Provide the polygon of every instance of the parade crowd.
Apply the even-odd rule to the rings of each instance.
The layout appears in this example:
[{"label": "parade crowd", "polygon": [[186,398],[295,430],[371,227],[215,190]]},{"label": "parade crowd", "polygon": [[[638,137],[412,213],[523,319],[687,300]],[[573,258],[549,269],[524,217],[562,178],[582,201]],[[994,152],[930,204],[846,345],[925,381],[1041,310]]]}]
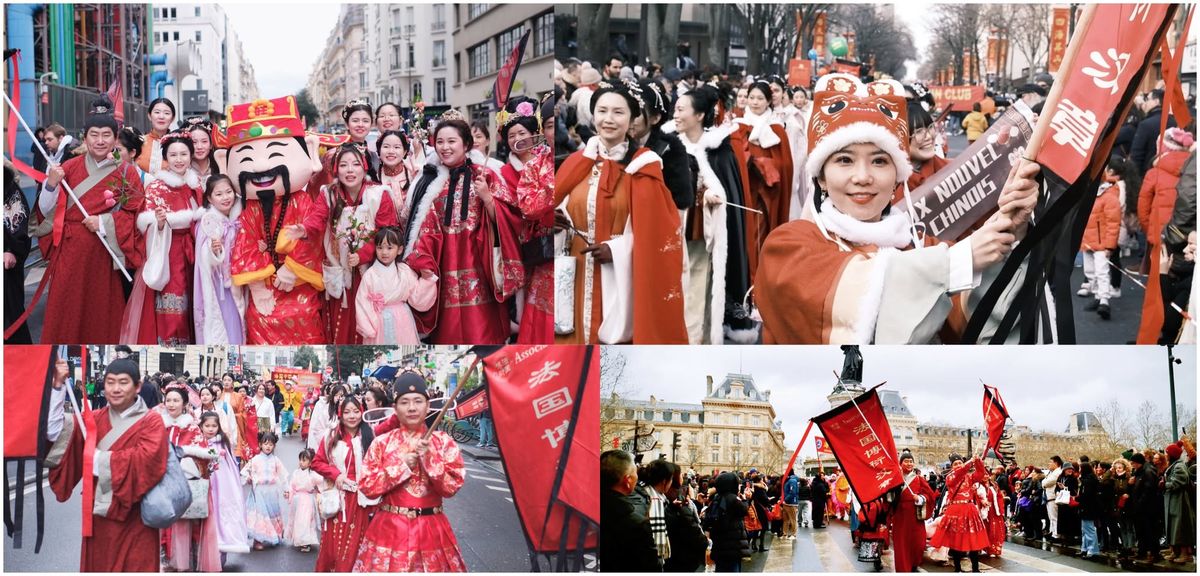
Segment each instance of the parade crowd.
[{"label": "parade crowd", "polygon": [[[497,116],[498,134],[490,136],[487,122],[468,123],[456,110],[427,120],[420,103],[403,116],[399,105],[351,100],[342,111],[345,135],[306,134],[292,96],[230,107],[227,128],[196,117],[176,122],[176,105],[163,97],[149,103],[147,134],[118,120],[105,96],[93,103],[79,141],[57,123],[39,130],[39,142],[50,156],[40,163],[48,176],[29,201],[11,165],[5,167],[5,327],[10,328],[27,308],[24,272],[34,238],[49,263],[41,341],[60,344],[281,344],[550,343],[553,280],[548,268],[552,154],[546,135],[554,131],[553,101],[514,96]],[[5,342],[31,343],[31,333],[23,323]],[[65,191],[69,186],[86,211]]]},{"label": "parade crowd", "polygon": [[[990,92],[967,113],[954,111],[920,82],[903,85],[880,74],[874,82],[839,73],[821,75],[802,87],[778,75],[750,76],[739,72],[697,68],[683,43],[675,66],[629,62],[618,52],[600,64],[571,59],[556,63],[556,229],[563,253],[576,261],[558,272],[557,343],[907,343],[956,342],[964,330],[955,317],[970,310],[967,296],[986,290],[1015,243],[1023,238],[1040,191],[1033,162],[1010,174],[998,197],[999,208],[958,238],[935,238],[918,225],[909,194],[950,164],[948,136],[965,134],[972,143],[1018,100],[1037,118],[1056,78],[1044,72],[1011,93]],[[1120,131],[1091,212],[1079,252],[1087,281],[1076,292],[1090,301],[1084,307],[1107,321],[1125,275],[1148,286],[1136,343],[1176,342],[1190,297],[1195,255],[1195,125],[1159,131],[1165,92],[1161,86],[1140,95]],[[1005,295],[995,310],[1006,309],[1014,301]]]},{"label": "parade crowd", "polygon": [[648,572],[742,571],[742,561],[770,550],[766,536],[773,533],[773,546],[790,546],[800,529],[827,529],[832,518],[845,521],[861,561],[881,562],[883,552],[891,550],[895,572],[916,572],[923,562],[938,562],[963,572],[962,560],[970,559],[970,570],[978,573],[982,556],[1000,557],[1010,535],[1077,548],[1084,559],[1106,553],[1128,560],[1188,564],[1194,562],[1195,544],[1196,455],[1193,443],[1186,438],[1161,450],[1126,451],[1112,460],[1096,461],[1084,455],[1070,463],[1055,455],[1043,467],[996,464],[990,471],[980,459],[951,455],[946,466],[921,475],[910,452],[899,455],[905,483],[874,502],[860,503],[842,470],[807,477],[790,470],[782,477],[757,471],[716,471],[706,476],[661,458],[639,466],[630,453],[614,449],[601,454],[602,520],[605,530],[599,557],[603,571]]},{"label": "parade crowd", "polygon": [[[91,466],[98,480],[92,490],[94,502],[90,531],[85,523],[81,570],[93,572],[178,571],[220,572],[229,553],[245,554],[275,546],[290,546],[305,554],[318,547],[313,572],[460,572],[466,570],[453,530],[442,510],[443,499],[453,497],[464,484],[464,463],[458,444],[444,431],[427,432],[432,403],[443,399],[424,373],[407,369],[389,381],[353,376],[345,384],[331,379],[318,390],[286,381],[280,389],[273,382],[241,381],[228,372],[218,380],[158,373],[141,380],[137,364],[127,357],[128,350],[121,350],[103,372],[101,397],[85,436],[95,444],[86,443],[66,401],[67,361],[60,360],[55,372],[46,440],[52,445],[47,462],[54,492],[65,502],[82,478],[82,468]],[[144,523],[149,491],[170,473],[171,461],[177,462],[192,494],[192,504],[181,517],[161,531]],[[305,445],[295,462],[285,462],[274,453],[281,437],[300,436]]]}]

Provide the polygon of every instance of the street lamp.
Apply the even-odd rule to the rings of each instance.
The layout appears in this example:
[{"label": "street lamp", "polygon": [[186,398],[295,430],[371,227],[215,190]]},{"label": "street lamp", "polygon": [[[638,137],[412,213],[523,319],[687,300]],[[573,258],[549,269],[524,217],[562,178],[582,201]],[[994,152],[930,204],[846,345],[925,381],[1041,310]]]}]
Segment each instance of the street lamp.
[{"label": "street lamp", "polygon": [[1173,344],[1167,344],[1168,367],[1170,390],[1170,405],[1172,424],[1172,439],[1176,440],[1180,437],[1179,433],[1175,390],[1174,367],[1175,364],[1181,364],[1183,360],[1173,357]]}]

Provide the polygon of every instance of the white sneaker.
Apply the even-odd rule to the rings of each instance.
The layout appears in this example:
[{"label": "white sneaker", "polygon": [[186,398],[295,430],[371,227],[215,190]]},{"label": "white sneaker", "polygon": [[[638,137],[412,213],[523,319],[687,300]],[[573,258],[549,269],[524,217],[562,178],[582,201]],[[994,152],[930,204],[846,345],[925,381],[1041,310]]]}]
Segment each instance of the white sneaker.
[{"label": "white sneaker", "polygon": [[1077,296],[1084,297],[1090,296],[1091,294],[1090,286],[1088,284],[1084,284],[1077,292]]},{"label": "white sneaker", "polygon": [[1117,298],[1121,297],[1121,290],[1120,288],[1116,288],[1111,291],[1110,296],[1112,298]]}]

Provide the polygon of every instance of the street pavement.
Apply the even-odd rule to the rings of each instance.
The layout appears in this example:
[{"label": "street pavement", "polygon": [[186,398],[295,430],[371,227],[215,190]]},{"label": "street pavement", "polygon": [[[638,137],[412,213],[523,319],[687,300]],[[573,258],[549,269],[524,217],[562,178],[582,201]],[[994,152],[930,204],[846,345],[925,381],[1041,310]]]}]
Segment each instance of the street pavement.
[{"label": "street pavement", "polygon": [[[494,449],[480,449],[473,447],[463,447],[467,476],[463,487],[456,496],[445,501],[445,512],[455,533],[464,559],[470,571],[525,572],[531,568],[527,549],[502,464]],[[79,488],[67,503],[58,503],[46,487],[46,535],[41,554],[33,554],[36,501],[33,485],[27,487],[24,496],[24,543],[21,549],[13,549],[13,538],[4,538],[4,572],[77,572],[79,568],[81,501]],[[315,566],[319,547],[306,554],[286,545],[246,554],[228,554],[224,570],[230,572],[311,572]],[[290,471],[297,466],[298,454],[303,446],[298,436],[282,438],[276,452]],[[8,463],[9,474],[15,474],[15,464]]]},{"label": "street pavement", "polygon": [[[772,534],[768,536],[768,552],[755,554],[742,565],[742,572],[874,572],[874,564],[857,561],[857,551],[852,544],[847,522],[834,519],[824,529],[800,528],[795,541],[775,539]],[[981,558],[980,572],[1119,572],[1124,570],[1163,571],[1175,569],[1168,565],[1141,565],[1122,568],[1115,563],[1071,557],[1065,549],[1049,545],[1028,546],[1010,541],[1004,545],[1000,558]],[[927,557],[917,571],[924,572],[953,572],[953,567]],[[883,572],[894,572],[893,556],[890,550],[883,553]],[[1195,571],[1195,566],[1183,567],[1177,571]],[[963,560],[963,568],[969,570],[969,560]]]}]

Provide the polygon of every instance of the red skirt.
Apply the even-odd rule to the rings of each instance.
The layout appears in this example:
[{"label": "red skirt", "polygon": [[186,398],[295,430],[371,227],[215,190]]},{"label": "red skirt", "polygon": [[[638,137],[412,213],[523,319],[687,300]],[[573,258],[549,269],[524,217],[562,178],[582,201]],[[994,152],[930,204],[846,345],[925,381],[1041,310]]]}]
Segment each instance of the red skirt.
[{"label": "red skirt", "polygon": [[420,516],[413,519],[380,509],[372,522],[371,529],[363,542],[353,567],[353,572],[466,572],[466,567],[448,520],[444,514]]},{"label": "red skirt", "polygon": [[990,513],[987,523],[989,535],[990,545],[987,550],[989,554],[996,556],[1000,555],[1003,545],[1007,537],[1007,525],[1004,516],[996,513]]},{"label": "red skirt", "polygon": [[937,548],[946,547],[952,550],[966,552],[983,550],[990,545],[989,532],[976,507],[968,503],[951,503],[945,510],[937,529],[931,539],[931,546]]},{"label": "red skirt", "polygon": [[526,299],[520,324],[520,328],[517,340],[518,344],[550,344],[554,343],[553,320],[554,285],[553,270],[551,264],[543,264],[534,268],[530,281],[526,287]]},{"label": "red skirt", "polygon": [[370,518],[367,509],[359,506],[356,493],[346,493],[344,500],[344,517],[340,514],[325,521],[320,544],[320,549],[315,568],[315,572],[350,572],[354,564],[359,548],[363,541]]}]

